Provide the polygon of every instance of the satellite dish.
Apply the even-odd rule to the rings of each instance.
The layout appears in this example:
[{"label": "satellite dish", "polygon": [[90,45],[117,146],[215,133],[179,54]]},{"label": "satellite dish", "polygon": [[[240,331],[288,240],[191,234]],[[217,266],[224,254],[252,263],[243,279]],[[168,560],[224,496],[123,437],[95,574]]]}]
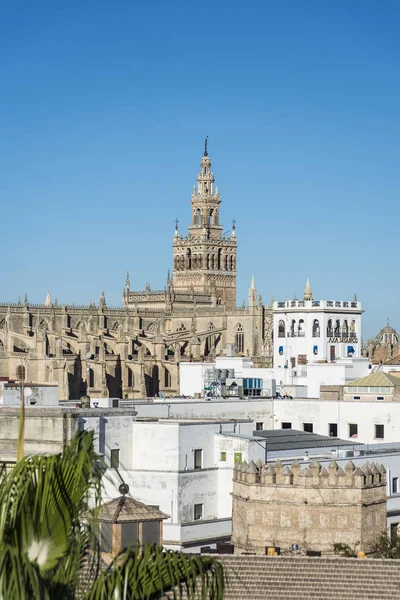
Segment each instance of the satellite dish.
[{"label": "satellite dish", "polygon": [[91,359],[92,355],[90,352],[87,352],[85,356],[86,356],[86,359]]},{"label": "satellite dish", "polygon": [[129,486],[125,483],[122,483],[119,487],[119,492],[123,495],[124,495],[128,494],[129,490]]}]

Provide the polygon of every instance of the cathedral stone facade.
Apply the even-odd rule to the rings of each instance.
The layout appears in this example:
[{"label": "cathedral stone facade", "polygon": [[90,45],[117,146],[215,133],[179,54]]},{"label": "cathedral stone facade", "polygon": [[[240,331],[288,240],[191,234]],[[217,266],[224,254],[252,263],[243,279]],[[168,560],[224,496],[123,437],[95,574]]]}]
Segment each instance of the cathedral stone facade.
[{"label": "cathedral stone facade", "polygon": [[154,396],[162,392],[168,395],[179,393],[179,362],[208,360],[223,353],[226,344],[233,344],[237,355],[251,356],[258,366],[270,366],[272,362],[272,308],[263,305],[252,280],[248,298],[248,306],[236,307],[236,263],[237,241],[234,221],[230,235],[224,234],[219,219],[221,199],[216,187],[206,146],[200,165],[201,169],[191,198],[192,212],[188,235],[180,235],[177,221],[173,238],[173,274],[169,273],[164,290],[152,290],[147,283],[145,291],[131,291],[129,274],[123,292],[123,306],[116,308],[108,307],[103,292],[98,305],[80,306],[60,305],[48,295],[43,305],[30,304],[26,296],[23,302],[0,304],[0,377],[33,382],[58,382],[60,399],[77,399],[86,394],[95,397],[141,398]]}]

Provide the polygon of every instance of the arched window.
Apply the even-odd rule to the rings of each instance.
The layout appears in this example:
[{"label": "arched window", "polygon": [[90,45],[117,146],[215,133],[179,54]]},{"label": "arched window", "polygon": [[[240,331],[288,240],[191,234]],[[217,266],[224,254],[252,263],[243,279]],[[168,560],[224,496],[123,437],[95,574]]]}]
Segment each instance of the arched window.
[{"label": "arched window", "polygon": [[327,323],[327,335],[328,337],[332,337],[333,336],[333,332],[332,321],[330,318]]},{"label": "arched window", "polygon": [[348,321],[344,319],[342,327],[342,332],[343,336],[347,337],[349,332]]},{"label": "arched window", "polygon": [[23,365],[19,365],[16,370],[16,380],[19,381],[25,381],[25,368]]},{"label": "arched window", "polygon": [[179,327],[175,330],[178,331],[186,331],[186,328],[184,324],[182,322]]},{"label": "arched window", "polygon": [[225,270],[228,270],[229,268],[229,258],[227,254],[225,257]]},{"label": "arched window", "polygon": [[286,334],[285,333],[285,324],[284,320],[280,320],[279,322],[278,331],[278,337],[283,338],[284,338]]},{"label": "arched window", "polygon": [[187,267],[190,271],[191,267],[191,250],[189,247],[187,250]]},{"label": "arched window", "polygon": [[236,352],[240,354],[244,352],[244,331],[243,327],[241,323],[238,323],[236,327],[235,344],[235,348]]},{"label": "arched window", "polygon": [[222,266],[221,255],[222,257],[222,249],[219,249],[218,252],[217,265],[217,269],[220,270],[221,270]]},{"label": "arched window", "polygon": [[337,337],[341,335],[341,331],[340,320],[336,320],[334,334],[335,337]]},{"label": "arched window", "polygon": [[304,325],[304,320],[302,319],[300,319],[298,323],[298,337],[303,337],[305,336]]},{"label": "arched window", "polygon": [[212,208],[209,212],[209,222],[210,226],[212,224],[213,214],[213,210]]},{"label": "arched window", "polygon": [[351,322],[350,329],[350,333],[354,335],[356,334],[356,325],[355,320],[352,320]]},{"label": "arched window", "polygon": [[386,344],[388,341],[388,334],[384,334],[384,343]]},{"label": "arched window", "polygon": [[184,270],[184,257],[185,256],[181,255],[180,260],[181,266],[180,264],[181,270]]},{"label": "arched window", "polygon": [[210,267],[210,256],[211,255],[207,254],[207,268],[209,271]]},{"label": "arched window", "polygon": [[296,327],[296,322],[293,318],[291,325],[291,337],[295,337]]},{"label": "arched window", "polygon": [[170,388],[171,386],[171,376],[169,371],[166,367],[164,370],[164,387],[166,388]]},{"label": "arched window", "polygon": [[197,225],[201,225],[202,221],[201,214],[201,210],[199,207],[196,212],[196,216],[197,220],[196,218]]},{"label": "arched window", "polygon": [[313,337],[320,337],[320,327],[319,320],[315,319],[314,318],[313,325]]},{"label": "arched window", "polygon": [[128,379],[127,384],[129,388],[134,387],[134,375],[131,369],[128,366]]},{"label": "arched window", "polygon": [[[205,356],[207,356],[214,350],[215,346],[215,336],[216,335],[212,334],[206,338],[205,349]],[[211,321],[208,326],[208,331],[212,332],[215,328],[214,324]]]},{"label": "arched window", "polygon": [[120,322],[116,321],[113,326],[112,329],[113,331],[117,331],[119,327],[119,323]]}]

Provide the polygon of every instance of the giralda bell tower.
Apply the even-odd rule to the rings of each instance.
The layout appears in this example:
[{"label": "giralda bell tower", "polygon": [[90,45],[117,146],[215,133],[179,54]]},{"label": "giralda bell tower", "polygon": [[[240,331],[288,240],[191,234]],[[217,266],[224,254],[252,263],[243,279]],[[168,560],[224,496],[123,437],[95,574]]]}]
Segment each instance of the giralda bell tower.
[{"label": "giralda bell tower", "polygon": [[218,187],[214,188],[215,182],[214,176],[211,170],[211,162],[208,156],[206,137],[204,155],[200,163],[201,169],[197,177],[197,189],[195,185],[191,196],[192,213],[192,221],[188,228],[189,232],[187,237],[181,236],[176,223],[173,246],[174,259],[173,284],[175,289],[181,291],[185,290],[210,295],[215,295],[217,299],[217,304],[222,304],[230,308],[236,307],[236,260],[237,242],[234,220],[231,233],[223,233],[223,227],[219,221],[219,214],[221,202]]}]

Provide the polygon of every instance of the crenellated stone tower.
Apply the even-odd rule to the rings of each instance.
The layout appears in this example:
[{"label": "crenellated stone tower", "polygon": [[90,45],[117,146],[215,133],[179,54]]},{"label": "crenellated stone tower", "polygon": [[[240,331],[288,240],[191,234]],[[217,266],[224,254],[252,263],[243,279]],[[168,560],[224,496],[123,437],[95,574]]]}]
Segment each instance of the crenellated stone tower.
[{"label": "crenellated stone tower", "polygon": [[194,187],[191,199],[192,211],[192,221],[188,228],[189,232],[185,238],[180,234],[176,223],[173,246],[174,261],[173,278],[173,285],[175,290],[191,291],[204,294],[215,295],[217,304],[224,305],[230,308],[236,308],[236,261],[237,241],[234,221],[231,234],[223,234],[223,227],[219,221],[219,214],[221,201],[218,188],[214,186],[215,182],[214,175],[211,171],[211,162],[208,156],[206,138],[204,154],[200,164],[201,168],[197,178],[197,187]]}]

